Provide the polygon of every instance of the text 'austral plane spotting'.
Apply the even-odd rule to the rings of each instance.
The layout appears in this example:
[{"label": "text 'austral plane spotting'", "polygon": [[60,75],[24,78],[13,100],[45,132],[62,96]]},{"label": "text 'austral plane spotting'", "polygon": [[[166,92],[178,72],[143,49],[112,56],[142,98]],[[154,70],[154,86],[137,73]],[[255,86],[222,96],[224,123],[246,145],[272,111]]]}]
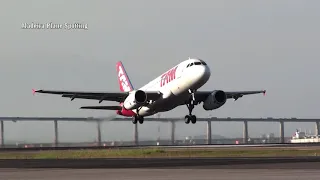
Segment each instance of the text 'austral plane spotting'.
[{"label": "text 'austral plane spotting'", "polygon": [[104,101],[114,101],[119,103],[119,105],[113,106],[85,106],[80,108],[85,109],[115,110],[118,115],[128,117],[132,117],[132,121],[135,125],[138,121],[141,125],[144,121],[144,117],[153,115],[160,112],[169,111],[181,105],[186,105],[189,111],[188,115],[185,116],[185,123],[196,123],[196,116],[191,114],[194,107],[202,102],[204,110],[213,110],[219,108],[226,103],[227,98],[236,100],[244,95],[263,93],[265,94],[266,90],[252,91],[243,91],[227,92],[222,90],[202,91],[197,90],[204,85],[209,79],[211,75],[210,67],[201,59],[192,59],[190,58],[182,62],[167,71],[139,89],[134,88],[129,78],[121,61],[117,62],[116,67],[117,69],[118,81],[120,88],[120,92],[94,92],[72,91],[40,90],[33,90],[33,93],[40,93],[57,94],[74,100],[75,98],[84,99],[98,100],[100,103]]}]

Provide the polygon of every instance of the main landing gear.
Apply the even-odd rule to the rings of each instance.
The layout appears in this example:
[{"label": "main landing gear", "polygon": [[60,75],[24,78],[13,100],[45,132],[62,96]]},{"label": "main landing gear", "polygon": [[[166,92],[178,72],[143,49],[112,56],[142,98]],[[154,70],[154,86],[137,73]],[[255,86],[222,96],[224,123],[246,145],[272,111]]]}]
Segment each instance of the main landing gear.
[{"label": "main landing gear", "polygon": [[134,117],[133,115],[132,122],[133,124],[137,124],[137,122],[140,122],[138,123],[143,124],[144,120],[144,117],[142,116],[135,115]]},{"label": "main landing gear", "polygon": [[133,115],[132,122],[134,124],[136,124],[138,122],[141,124],[143,124],[144,120],[144,117],[139,115],[139,111],[141,108],[141,107],[137,109],[137,113],[134,117]]},{"label": "main landing gear", "polygon": [[185,123],[188,124],[191,122],[193,124],[195,124],[197,119],[195,115],[192,115],[192,109],[193,111],[195,104],[196,106],[195,101],[194,92],[190,90],[189,89],[190,95],[191,93],[192,98],[189,102],[189,103],[186,104],[188,108],[189,112],[189,115],[186,115],[185,118]]},{"label": "main landing gear", "polygon": [[188,124],[191,122],[193,124],[195,124],[197,119],[196,120],[196,116],[194,115],[192,115],[192,110],[194,107],[194,105],[189,105],[191,104],[188,105],[187,103],[187,106],[189,110],[189,115],[186,115],[185,118],[185,123]]}]

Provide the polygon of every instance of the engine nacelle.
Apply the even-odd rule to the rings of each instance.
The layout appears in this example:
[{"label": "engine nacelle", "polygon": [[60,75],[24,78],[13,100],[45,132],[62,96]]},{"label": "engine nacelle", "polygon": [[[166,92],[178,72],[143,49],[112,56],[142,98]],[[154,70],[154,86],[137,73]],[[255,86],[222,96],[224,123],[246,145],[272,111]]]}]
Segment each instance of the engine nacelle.
[{"label": "engine nacelle", "polygon": [[225,92],[220,90],[216,90],[218,91],[213,91],[206,99],[203,103],[203,108],[206,110],[213,110],[218,108],[225,104],[225,103],[227,99]]},{"label": "engine nacelle", "polygon": [[125,100],[123,104],[123,107],[126,109],[131,110],[136,109],[146,102],[147,98],[147,94],[144,91],[140,90],[135,90],[137,91],[132,91]]}]

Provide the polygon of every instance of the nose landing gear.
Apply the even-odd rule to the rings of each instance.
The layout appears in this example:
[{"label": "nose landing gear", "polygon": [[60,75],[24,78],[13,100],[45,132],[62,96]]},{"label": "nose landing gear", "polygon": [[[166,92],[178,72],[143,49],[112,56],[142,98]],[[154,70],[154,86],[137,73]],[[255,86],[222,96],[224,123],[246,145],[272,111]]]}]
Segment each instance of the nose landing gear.
[{"label": "nose landing gear", "polygon": [[196,104],[194,93],[192,90],[189,90],[189,94],[190,93],[192,98],[189,102],[189,103],[186,104],[188,108],[189,112],[189,115],[186,115],[185,118],[185,123],[188,124],[191,122],[193,124],[195,124],[197,119],[195,115],[192,115],[192,111],[194,108],[194,107]]}]

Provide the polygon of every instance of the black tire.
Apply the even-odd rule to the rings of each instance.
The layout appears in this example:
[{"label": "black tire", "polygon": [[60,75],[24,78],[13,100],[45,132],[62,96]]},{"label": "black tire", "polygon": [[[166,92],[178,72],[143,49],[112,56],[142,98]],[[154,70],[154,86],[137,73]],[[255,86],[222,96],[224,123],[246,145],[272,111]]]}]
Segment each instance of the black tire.
[{"label": "black tire", "polygon": [[144,117],[139,117],[138,121],[139,121],[140,124],[143,124],[144,120]]},{"label": "black tire", "polygon": [[185,123],[188,124],[190,123],[190,117],[191,116],[187,115],[185,117]]},{"label": "black tire", "polygon": [[133,124],[137,124],[137,117],[135,116],[133,117],[132,118],[132,122]]},{"label": "black tire", "polygon": [[191,117],[191,121],[194,125],[196,123],[197,119],[195,115],[192,115]]}]

